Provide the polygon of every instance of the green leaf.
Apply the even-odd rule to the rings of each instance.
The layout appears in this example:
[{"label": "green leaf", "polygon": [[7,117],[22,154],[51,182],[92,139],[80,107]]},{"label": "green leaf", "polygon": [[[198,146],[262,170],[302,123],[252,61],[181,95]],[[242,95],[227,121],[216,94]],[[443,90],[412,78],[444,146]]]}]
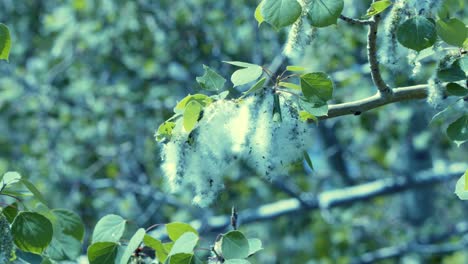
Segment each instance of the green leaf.
[{"label": "green leaf", "polygon": [[447,130],[447,134],[450,139],[454,141],[456,141],[463,142],[468,140],[468,115],[463,115],[454,122],[448,126]]},{"label": "green leaf", "polygon": [[16,217],[13,222],[11,227],[11,231],[13,236],[15,245],[22,251],[29,252],[37,254],[41,254],[47,247],[50,243],[52,239],[53,233],[53,229],[52,224],[47,218],[40,214],[32,212],[20,212]]},{"label": "green leaf", "polygon": [[227,260],[223,263],[226,264],[249,264],[252,262],[247,261],[249,260],[243,259],[230,259],[228,260]]},{"label": "green leaf", "polygon": [[316,116],[326,116],[328,113],[328,105],[324,102],[315,100],[315,102],[310,102],[305,98],[300,98],[299,100],[299,104],[300,108],[306,111],[310,114]]},{"label": "green leaf", "polygon": [[184,233],[189,232],[196,233],[194,234],[198,235],[198,233],[193,227],[188,224],[180,222],[171,222],[173,223],[166,224],[166,228],[169,238],[173,241],[175,241],[179,239]]},{"label": "green leaf", "polygon": [[186,105],[185,110],[183,116],[183,124],[184,128],[188,133],[192,131],[197,123],[201,112],[203,108],[202,107],[197,101],[191,101]]},{"label": "green leaf", "polygon": [[191,264],[194,257],[194,255],[193,254],[185,253],[179,253],[173,255],[168,258],[166,263],[171,264]]},{"label": "green leaf", "polygon": [[21,178],[22,178],[20,174],[17,172],[6,172],[5,175],[4,173],[0,179],[0,187],[6,185],[10,185],[15,183],[20,182]]},{"label": "green leaf", "polygon": [[272,116],[273,121],[280,122],[282,121],[281,105],[280,104],[279,98],[279,94],[274,94],[273,109]]},{"label": "green leaf", "polygon": [[305,71],[305,68],[301,66],[297,66],[291,65],[293,66],[287,66],[286,69],[287,71],[296,72],[301,72]]},{"label": "green leaf", "polygon": [[455,190],[455,194],[462,200],[468,200],[468,169],[467,169],[464,174],[460,177],[456,184]]},{"label": "green leaf", "polygon": [[412,49],[418,52],[426,48],[430,47],[436,42],[437,36],[435,27],[434,22],[422,16],[416,16],[407,20],[400,25],[397,30],[397,38],[400,43],[407,48]]},{"label": "green leaf", "polygon": [[160,261],[158,262],[164,263],[167,258],[168,254],[168,252],[164,247],[161,241],[152,237],[148,235],[145,235],[143,239],[144,244],[149,247],[156,251],[156,258]]},{"label": "green leaf", "polygon": [[188,231],[180,236],[174,243],[169,253],[169,257],[170,256],[181,253],[192,253],[197,243],[199,238],[198,235],[190,231]]},{"label": "green leaf", "polygon": [[5,216],[9,223],[12,223],[17,215],[19,211],[17,202],[15,202],[11,204],[2,209],[1,213]]},{"label": "green leaf", "polygon": [[120,260],[120,264],[127,264],[135,250],[137,249],[144,238],[146,233],[145,229],[141,228],[133,235],[133,236],[130,240]]},{"label": "green leaf", "polygon": [[118,253],[119,248],[119,244],[112,242],[96,242],[98,243],[94,243],[88,247],[88,253],[87,253],[90,264],[115,264]]},{"label": "green leaf", "polygon": [[382,1],[373,2],[370,7],[367,11],[366,15],[363,16],[362,19],[369,19],[369,18],[378,14],[382,12],[390,6],[392,5],[392,1],[390,0],[380,0]]},{"label": "green leaf", "polygon": [[223,235],[221,247],[222,255],[226,260],[231,259],[243,259],[248,257],[249,253],[249,243],[245,236],[239,231],[231,231]]},{"label": "green leaf", "polygon": [[0,60],[4,60],[8,61],[11,47],[11,38],[9,30],[7,26],[1,23],[0,24]]},{"label": "green leaf", "polygon": [[58,260],[74,260],[80,256],[82,247],[81,243],[84,237],[84,225],[78,215],[71,211],[64,209],[55,209],[50,211],[51,216],[47,218],[52,221],[54,233],[52,241],[47,250],[47,254],[51,259]]},{"label": "green leaf", "polygon": [[314,167],[310,157],[307,151],[303,151],[303,153],[304,159],[309,167],[313,172],[314,168]]},{"label": "green leaf", "polygon": [[449,94],[456,96],[463,96],[468,95],[468,89],[467,89],[456,83],[449,83],[448,85],[447,83],[446,89]]},{"label": "green leaf", "polygon": [[45,199],[36,187],[29,181],[23,178],[20,181],[34,196],[37,199],[42,203],[47,206],[47,203]]},{"label": "green leaf", "polygon": [[248,239],[249,247],[249,253],[248,255],[250,256],[263,249],[262,245],[262,241],[261,240],[256,238],[251,238],[253,239]]},{"label": "green leaf", "polygon": [[75,213],[69,210],[63,209],[53,209],[51,211],[55,218],[58,225],[63,233],[72,237],[79,241],[83,241],[85,230],[84,224],[79,216]]},{"label": "green leaf", "polygon": [[331,99],[333,96],[334,83],[328,75],[322,72],[318,72],[314,73],[308,73],[300,76],[301,89],[303,94],[309,102],[325,102]]},{"label": "green leaf", "polygon": [[302,12],[301,5],[295,0],[264,0],[261,9],[261,13],[265,21],[272,25],[274,28],[278,29],[293,24],[300,16]]},{"label": "green leaf", "polygon": [[126,227],[126,220],[121,217],[117,215],[110,214],[105,216],[99,220],[94,229],[92,236],[92,243],[101,242],[118,242],[121,238],[125,231]]},{"label": "green leaf", "polygon": [[191,101],[195,101],[197,102],[204,107],[208,106],[210,104],[213,102],[213,99],[206,95],[202,94],[198,94],[190,95],[190,94],[184,98],[178,103],[174,109],[174,112],[177,113],[183,113],[185,109],[187,104]]},{"label": "green leaf", "polygon": [[344,0],[314,0],[310,2],[308,13],[308,17],[312,26],[317,27],[324,27],[338,23],[337,20],[341,14],[343,10],[344,4]]},{"label": "green leaf", "polygon": [[229,91],[224,91],[220,93],[215,95],[209,96],[215,100],[223,100],[229,95]]},{"label": "green leaf", "polygon": [[212,91],[217,91],[223,88],[226,81],[224,78],[209,67],[205,65],[203,65],[204,71],[204,75],[200,77],[196,77],[196,80],[200,85],[202,89]]},{"label": "green leaf", "polygon": [[171,139],[172,135],[173,128],[176,126],[175,122],[166,121],[159,126],[157,131],[155,135],[157,142],[169,141]]},{"label": "green leaf", "polygon": [[235,61],[225,61],[223,62],[236,66],[241,67],[244,69],[240,69],[234,72],[231,77],[231,81],[234,85],[234,87],[246,84],[256,80],[257,79],[262,75],[263,71],[262,67],[258,65],[243,62]]},{"label": "green leaf", "polygon": [[266,80],[266,78],[264,77],[262,78],[258,81],[257,81],[251,88],[242,94],[247,95],[253,93],[263,88],[264,84]]},{"label": "green leaf", "polygon": [[258,22],[258,26],[260,26],[264,21],[263,15],[262,15],[261,11],[264,1],[265,0],[262,0],[259,4],[255,10],[254,16],[257,22]]},{"label": "green leaf", "polygon": [[53,238],[51,242],[46,251],[46,253],[51,259],[59,261],[66,260],[76,260],[81,254],[82,247],[80,241],[71,236],[64,234],[60,232],[54,227],[54,233]]},{"label": "green leaf", "polygon": [[437,20],[436,25],[436,29],[437,33],[442,40],[447,43],[455,46],[462,47],[464,42],[467,37],[467,32],[466,27],[464,23],[458,19],[454,18],[446,20],[441,19]]},{"label": "green leaf", "polygon": [[450,67],[439,69],[437,72],[437,79],[438,77],[441,81],[448,82],[452,82],[466,80],[466,74],[464,70],[462,68],[460,64],[463,61],[460,59],[458,59],[449,66]]},{"label": "green leaf", "polygon": [[314,122],[318,123],[318,118],[315,116],[311,114],[306,111],[299,111],[299,117],[301,121],[305,122],[309,120],[309,119],[314,121]]},{"label": "green leaf", "polygon": [[293,90],[299,90],[299,91],[301,90],[301,86],[300,86],[296,84],[285,82],[280,82],[277,84],[281,87],[285,87]]}]

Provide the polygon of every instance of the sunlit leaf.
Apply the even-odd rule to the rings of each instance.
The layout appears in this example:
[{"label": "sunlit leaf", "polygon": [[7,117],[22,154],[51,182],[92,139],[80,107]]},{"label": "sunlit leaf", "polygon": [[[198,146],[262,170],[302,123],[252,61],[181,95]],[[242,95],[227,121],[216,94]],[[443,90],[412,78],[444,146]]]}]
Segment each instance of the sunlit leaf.
[{"label": "sunlit leaf", "polygon": [[366,15],[365,15],[361,18],[366,19],[367,19],[378,14],[382,12],[390,6],[392,5],[392,1],[390,0],[380,0],[382,1],[373,2],[370,7],[367,11]]},{"label": "sunlit leaf", "polygon": [[11,47],[11,38],[9,30],[7,26],[1,23],[0,24],[0,60],[4,60],[8,61]]}]

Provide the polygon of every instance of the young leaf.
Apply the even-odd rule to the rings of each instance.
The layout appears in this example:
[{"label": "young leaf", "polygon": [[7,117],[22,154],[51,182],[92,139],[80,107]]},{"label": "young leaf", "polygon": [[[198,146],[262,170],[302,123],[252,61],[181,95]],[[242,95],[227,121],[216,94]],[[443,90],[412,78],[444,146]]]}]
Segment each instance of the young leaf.
[{"label": "young leaf", "polygon": [[315,116],[311,114],[306,111],[299,111],[299,117],[301,121],[305,122],[309,120],[309,119],[314,121],[314,122],[318,123],[318,118]]},{"label": "young leaf", "polygon": [[197,123],[198,119],[203,108],[202,107],[197,101],[191,101],[186,105],[185,110],[183,116],[183,124],[184,128],[188,133],[191,132]]},{"label": "young leaf", "polygon": [[301,87],[299,85],[291,83],[285,82],[280,82],[277,84],[281,87],[285,87],[293,90],[297,90],[300,91],[301,89]]},{"label": "young leaf", "polygon": [[308,12],[308,17],[312,26],[317,27],[324,27],[338,23],[337,20],[341,14],[344,6],[344,0],[320,0],[318,1],[311,1]]},{"label": "young leaf", "polygon": [[96,242],[98,243],[94,243],[88,247],[88,253],[87,253],[90,264],[115,264],[119,249],[119,245],[117,243],[111,242]]},{"label": "young leaf", "polygon": [[464,174],[460,177],[456,184],[455,190],[455,194],[462,200],[468,200],[468,170],[466,170]]},{"label": "young leaf", "polygon": [[264,21],[263,14],[262,16],[261,9],[263,5],[264,1],[265,0],[262,0],[259,4],[255,10],[254,16],[257,22],[258,22],[258,26],[260,26]]},{"label": "young leaf", "polygon": [[194,254],[184,253],[178,253],[168,257],[166,264],[191,264],[193,260],[194,256]]},{"label": "young leaf", "polygon": [[281,122],[282,120],[281,106],[280,103],[279,98],[279,94],[274,94],[273,109],[272,116],[274,121]]},{"label": "young leaf", "polygon": [[287,66],[286,69],[287,71],[296,72],[301,72],[305,71],[305,68],[301,66],[297,66],[291,65],[293,66]]},{"label": "young leaf", "polygon": [[450,139],[454,141],[458,141],[463,142],[468,140],[468,115],[465,114],[459,118],[454,122],[448,126],[447,130],[447,134]]},{"label": "young leaf", "polygon": [[263,71],[262,67],[258,65],[243,62],[233,61],[225,61],[223,62],[236,66],[241,67],[244,69],[240,69],[234,72],[231,77],[231,81],[234,85],[234,87],[246,84],[251,82],[257,79],[262,75]]},{"label": "young leaf", "polygon": [[274,28],[279,29],[290,25],[294,23],[300,16],[302,12],[301,5],[295,0],[264,0],[261,9],[261,13],[265,21],[272,25]]},{"label": "young leaf", "polygon": [[188,224],[179,222],[171,222],[173,223],[166,224],[166,230],[170,239],[173,241],[175,241],[179,239],[179,237],[183,235],[184,233],[189,232],[196,233],[194,234],[198,235],[198,233],[193,227]]},{"label": "young leaf", "polygon": [[47,247],[50,243],[52,239],[53,231],[52,223],[48,219],[42,215],[34,212],[22,212],[17,215],[12,224],[11,229],[15,244],[20,250],[37,254],[41,254]]},{"label": "young leaf", "polygon": [[224,78],[209,67],[205,65],[203,65],[204,71],[204,75],[200,77],[196,77],[196,81],[198,82],[202,89],[212,91],[217,91],[223,88],[226,81]]},{"label": "young leaf", "polygon": [[99,242],[118,242],[124,233],[126,228],[126,220],[121,217],[117,215],[110,214],[105,216],[99,220],[94,229],[92,236],[92,243]]},{"label": "young leaf", "polygon": [[249,243],[243,234],[239,231],[231,231],[223,235],[221,245],[222,256],[227,260],[230,259],[243,259],[248,257],[249,253]]},{"label": "young leaf", "polygon": [[390,0],[380,0],[382,1],[373,2],[370,7],[367,11],[366,15],[365,15],[361,18],[365,19],[369,19],[369,18],[378,14],[382,12],[390,6],[392,5],[392,1]]},{"label": "young leaf", "polygon": [[322,102],[310,103],[312,102],[307,101],[307,98],[300,98],[299,101],[299,105],[302,109],[315,116],[326,116],[328,113],[328,106],[326,103]]},{"label": "young leaf", "polygon": [[0,24],[0,60],[4,60],[8,61],[11,47],[11,38],[9,30],[7,26],[1,23]]},{"label": "young leaf", "polygon": [[310,157],[307,151],[304,151],[303,153],[304,159],[309,167],[313,172],[314,168],[314,167]]},{"label": "young leaf", "polygon": [[167,258],[168,254],[168,252],[164,247],[161,241],[152,237],[148,235],[145,235],[143,239],[144,244],[148,247],[152,248],[156,252],[156,256],[159,261],[159,262],[164,263]]},{"label": "young leaf", "polygon": [[183,113],[185,109],[187,104],[191,101],[195,101],[197,102],[204,107],[205,107],[212,103],[213,102],[213,98],[203,94],[198,94],[190,95],[190,94],[184,98],[179,102],[178,103],[174,109],[174,112],[177,113]]},{"label": "young leaf", "polygon": [[197,234],[194,233],[189,231],[185,233],[176,240],[173,245],[169,253],[169,257],[170,256],[181,253],[186,253],[191,254],[193,251],[197,243],[199,238]]},{"label": "young leaf", "polygon": [[141,242],[142,242],[146,232],[144,228],[140,228],[133,236],[130,240],[120,260],[120,264],[127,264],[129,261],[133,253],[139,246]]},{"label": "young leaf", "polygon": [[175,123],[175,122],[166,121],[159,126],[157,131],[155,135],[157,142],[161,142],[170,140],[172,135],[172,131],[176,124]]},{"label": "young leaf", "polygon": [[333,97],[333,92],[334,86],[333,82],[330,77],[326,74],[322,72],[317,72],[315,73],[308,73],[300,76],[301,87],[303,94],[307,99],[308,101],[312,102],[325,102],[329,100]]},{"label": "young leaf", "polygon": [[263,88],[264,84],[266,80],[266,78],[264,77],[262,78],[253,85],[250,89],[245,92],[244,91],[244,95],[247,95],[255,92]]},{"label": "young leaf", "polygon": [[416,16],[407,20],[400,25],[397,30],[397,38],[400,43],[407,48],[412,49],[418,52],[433,45],[437,38],[434,22],[422,16]]},{"label": "young leaf", "polygon": [[1,176],[3,177],[0,177],[0,187],[4,186],[5,185],[10,185],[15,183],[20,182],[21,178],[22,178],[20,174],[17,172],[6,172],[6,173]]},{"label": "young leaf", "polygon": [[452,18],[448,20],[439,19],[436,23],[436,29],[437,33],[442,40],[447,43],[455,46],[462,47],[464,42],[467,37],[467,32],[465,24],[457,18]]}]

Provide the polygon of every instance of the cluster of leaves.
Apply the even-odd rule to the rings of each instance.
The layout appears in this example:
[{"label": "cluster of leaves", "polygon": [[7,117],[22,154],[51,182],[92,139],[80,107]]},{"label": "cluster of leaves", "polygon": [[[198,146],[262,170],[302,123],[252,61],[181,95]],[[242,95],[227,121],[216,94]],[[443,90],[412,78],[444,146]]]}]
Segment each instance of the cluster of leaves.
[{"label": "cluster of leaves", "polygon": [[[267,69],[259,65],[244,62],[234,61],[226,61],[226,63],[242,68],[233,73],[230,79],[233,84],[233,88],[251,83],[257,81],[247,89],[242,94],[238,99],[242,99],[246,96],[258,94],[266,89],[267,85],[267,78],[269,78],[272,83],[270,87],[274,92],[275,98],[278,98],[279,94],[284,93],[291,95],[296,105],[301,119],[305,121],[309,119],[317,121],[317,116],[326,116],[328,111],[327,101],[333,97],[334,84],[330,77],[325,73],[321,72],[301,73],[305,71],[304,67],[294,66],[287,66],[285,70],[280,74],[275,76]],[[159,143],[170,139],[178,118],[183,118],[183,127],[187,133],[191,132],[202,117],[203,109],[209,105],[215,100],[225,100],[229,95],[229,90],[223,91],[226,80],[210,67],[204,65],[204,75],[196,78],[201,90],[221,92],[211,96],[200,94],[189,95],[182,99],[174,108],[174,115],[162,124],[159,127],[155,134],[156,139]],[[279,101],[275,99],[275,104],[272,110],[273,115],[278,114],[279,121],[281,118],[281,112]],[[265,72],[268,77],[262,77]],[[295,84],[294,78],[298,79]]]},{"label": "cluster of leaves", "polygon": [[[7,172],[0,177],[0,197],[10,197],[18,200],[1,208],[1,218],[8,221],[8,232],[2,232],[0,242],[0,248],[9,248],[13,250],[12,246],[4,245],[9,241],[4,239],[7,236],[11,236],[15,247],[23,252],[25,252],[41,255],[43,259],[42,263],[55,263],[62,260],[75,260],[81,255],[81,246],[84,236],[84,226],[79,216],[73,212],[65,209],[49,209],[46,205],[46,201],[33,184],[16,172]],[[34,209],[28,209],[22,201],[23,198],[33,195],[38,202]],[[11,261],[17,257],[14,250],[9,258]]]},{"label": "cluster of leaves", "polygon": [[[50,264],[65,260],[75,260],[80,256],[85,229],[80,217],[71,211],[63,209],[49,209],[45,204],[44,199],[35,186],[16,172],[8,172],[0,177],[0,196],[14,197],[19,202],[23,198],[32,194],[39,202],[33,210],[26,209],[20,210],[20,203],[15,202],[0,209],[0,226],[1,230],[0,241],[1,257],[6,258],[0,260],[8,262],[16,259],[15,248],[23,252],[36,254],[42,257],[42,264]],[[195,248],[199,242],[198,232],[190,225],[177,222],[165,224],[167,235],[171,241],[164,243],[148,234],[148,231],[142,228],[137,228],[131,222],[116,215],[105,215],[96,225],[93,232],[91,242],[87,252],[90,264],[139,263],[147,263],[149,259],[157,259],[158,263],[177,264],[185,264],[204,263],[194,252]],[[212,259],[224,263],[250,263],[247,258],[262,249],[262,242],[258,239],[247,239],[241,231],[232,231],[225,234],[221,234],[211,251],[214,255]],[[146,249],[150,249],[150,255]]]},{"label": "cluster of leaves", "polygon": [[[136,231],[130,222],[117,215],[106,215],[97,224],[93,232],[92,239],[92,243],[88,249],[88,257],[91,264],[105,264],[118,263],[125,264],[131,261],[131,263],[147,263],[147,259],[155,259],[157,263],[172,264],[190,264],[205,263],[199,255],[194,252],[200,241],[199,233],[191,226],[187,224],[179,222],[174,222],[165,224],[166,234],[170,241],[164,242],[150,235],[147,230],[140,228]],[[214,263],[231,263],[246,264],[251,263],[246,259],[262,249],[262,244],[260,240],[256,239],[247,239],[241,231],[231,231],[227,233],[220,235],[219,239],[209,251],[214,255],[210,261],[217,261]],[[155,256],[150,256],[149,252],[153,252]]]}]

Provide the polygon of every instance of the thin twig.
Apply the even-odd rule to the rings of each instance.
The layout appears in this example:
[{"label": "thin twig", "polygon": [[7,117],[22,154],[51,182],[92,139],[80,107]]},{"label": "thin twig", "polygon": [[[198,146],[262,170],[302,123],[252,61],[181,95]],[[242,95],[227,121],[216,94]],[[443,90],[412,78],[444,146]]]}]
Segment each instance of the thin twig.
[{"label": "thin twig", "polygon": [[[370,19],[369,29],[367,41],[367,49],[368,53],[367,53],[371,71],[371,76],[373,81],[375,85],[383,96],[387,97],[392,95],[392,89],[386,84],[381,75],[379,67],[379,63],[377,57],[377,39],[378,25],[380,21],[380,14],[377,14]],[[372,1],[376,3],[376,0]]]}]

